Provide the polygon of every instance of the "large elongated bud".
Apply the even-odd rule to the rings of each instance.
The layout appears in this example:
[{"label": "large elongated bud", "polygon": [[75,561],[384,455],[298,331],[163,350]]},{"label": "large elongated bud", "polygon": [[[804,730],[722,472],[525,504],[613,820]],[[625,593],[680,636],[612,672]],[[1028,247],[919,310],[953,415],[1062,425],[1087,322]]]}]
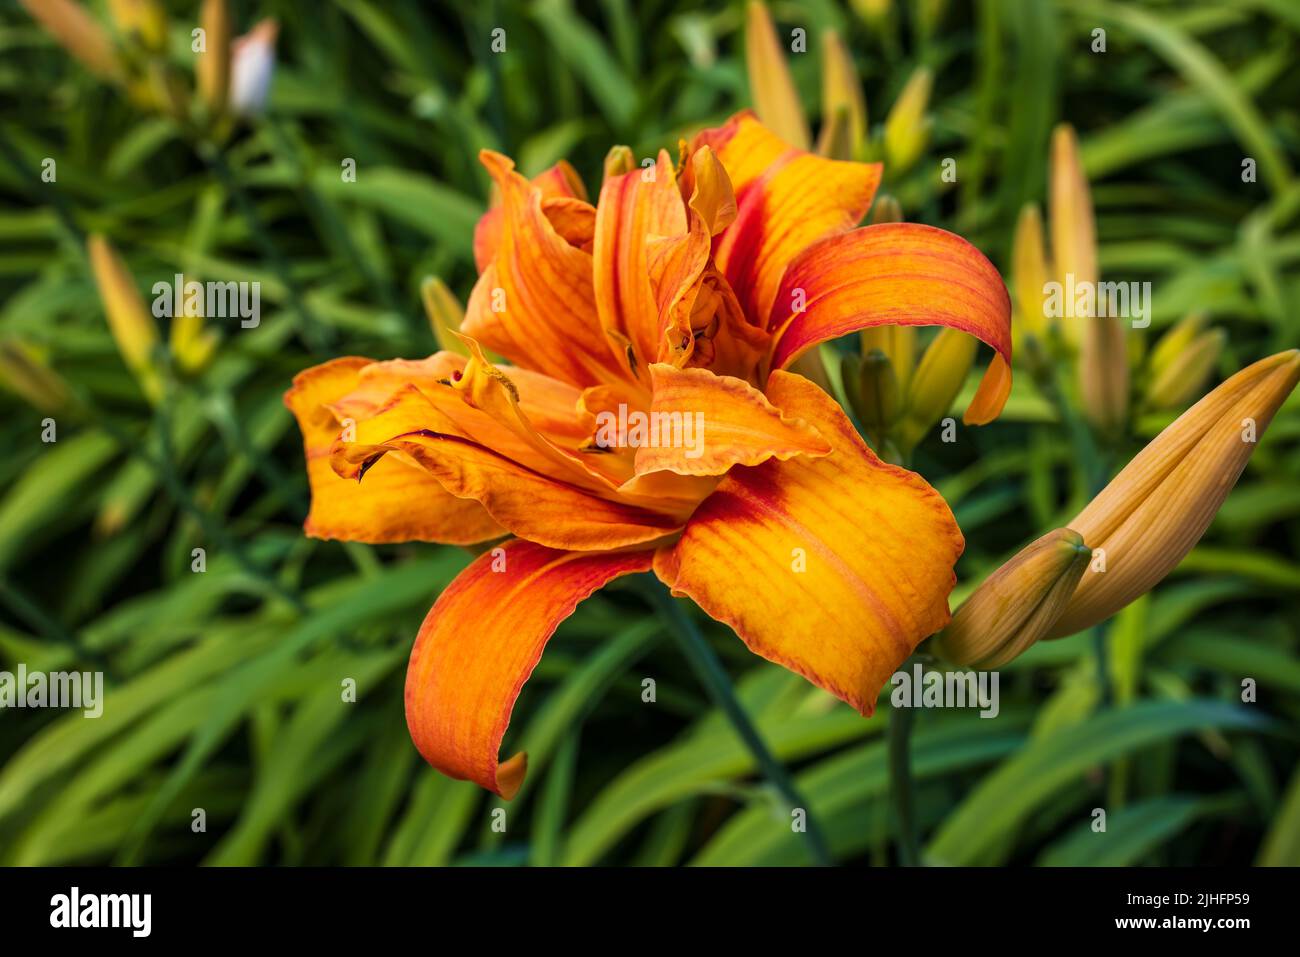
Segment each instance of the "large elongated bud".
[{"label": "large elongated bud", "polygon": [[1300,350],[1288,350],[1257,362],[1222,383],[1161,432],[1069,525],[1080,533],[1088,546],[1099,552],[1094,569],[1084,576],[1063,613],[1046,637],[1066,636],[1104,620],[1159,583],[1197,543],[1239,477],[1266,426],[1300,379]]}]

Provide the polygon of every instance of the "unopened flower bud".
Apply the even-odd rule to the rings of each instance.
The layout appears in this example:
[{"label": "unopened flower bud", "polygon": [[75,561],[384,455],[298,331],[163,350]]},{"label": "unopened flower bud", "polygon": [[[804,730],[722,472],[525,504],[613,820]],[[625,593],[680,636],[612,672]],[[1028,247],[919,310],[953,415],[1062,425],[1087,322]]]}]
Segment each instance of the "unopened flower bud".
[{"label": "unopened flower bud", "polygon": [[818,143],[818,153],[833,159],[850,160],[857,158],[866,138],[867,124],[867,111],[865,98],[851,55],[836,31],[826,31],[823,41],[822,127]]},{"label": "unopened flower bud", "polygon": [[908,388],[906,410],[899,430],[898,441],[903,449],[913,448],[935,423],[948,413],[963,385],[977,353],[977,342],[973,337],[955,329],[944,328],[934,338],[925,351]]},{"label": "unopened flower bud", "polygon": [[1289,350],[1261,360],[1232,376],[1190,408],[1143,449],[1070,524],[1100,558],[1084,578],[1048,637],[1067,636],[1106,619],[1159,583],[1197,543],[1242,472],[1261,434],[1300,379],[1300,350]]},{"label": "unopened flower bud", "polygon": [[936,638],[934,645],[937,654],[955,664],[993,669],[1013,659],[1045,635],[1064,610],[1087,567],[1091,553],[1077,532],[1068,528],[1055,529],[1024,548],[977,587],[955,613],[949,626]]},{"label": "unopened flower bud", "polygon": [[261,113],[264,109],[274,71],[275,59],[275,44],[278,32],[278,26],[275,20],[263,20],[248,33],[234,41],[232,47],[229,104],[232,111],[239,116],[253,116]]},{"label": "unopened flower bud", "polygon": [[[1170,331],[1153,350],[1150,366],[1151,376],[1145,395],[1146,404],[1153,409],[1169,409],[1181,407],[1199,397],[1221,353],[1226,340],[1226,333],[1220,329],[1212,329],[1201,332],[1194,330],[1192,336],[1184,341],[1184,330],[1179,325]],[[1166,342],[1176,337],[1179,344],[1177,351],[1162,348]]]},{"label": "unopened flower bud", "polygon": [[167,19],[164,7],[158,0],[109,0],[109,10],[120,35],[153,53],[165,52],[167,42]]},{"label": "unopened flower bud", "polygon": [[150,401],[156,404],[162,397],[162,382],[155,365],[154,353],[159,341],[158,329],[125,264],[109,242],[102,235],[91,235],[88,240],[88,250],[93,271],[110,329],[122,357]]},{"label": "unopened flower bud", "polygon": [[97,76],[114,83],[124,82],[125,72],[114,44],[107,31],[75,0],[19,0],[29,13],[76,59]]},{"label": "unopened flower bud", "polygon": [[796,148],[807,150],[810,145],[808,125],[771,17],[764,3],[752,0],[747,6],[745,25],[745,56],[751,95],[756,112],[764,124],[784,140]]},{"label": "unopened flower bud", "polygon": [[227,0],[204,0],[201,12],[201,23],[205,33],[205,48],[198,56],[196,70],[199,92],[211,115],[220,115],[225,109],[230,90],[231,52],[232,25]]},{"label": "unopened flower bud", "polygon": [[1019,340],[1024,334],[1033,335],[1041,341],[1045,339],[1049,326],[1045,305],[1044,289],[1048,280],[1049,270],[1045,254],[1042,221],[1037,205],[1029,204],[1022,209],[1013,238],[1012,261],[1013,281],[1017,311],[1013,330]]},{"label": "unopened flower bud", "polygon": [[1085,416],[1094,429],[1103,433],[1117,433],[1122,427],[1128,414],[1130,379],[1125,330],[1121,320],[1110,315],[1077,320],[1086,323],[1082,336],[1079,357],[1079,387],[1080,403]]},{"label": "unopened flower bud", "polygon": [[897,417],[900,400],[900,392],[897,378],[891,359],[880,350],[873,350],[863,356],[857,368],[858,378],[857,382],[858,410],[863,427],[878,441],[886,435]]},{"label": "unopened flower bud", "polygon": [[911,167],[921,156],[927,145],[929,133],[929,124],[926,114],[934,76],[928,67],[920,67],[913,73],[885,120],[884,141],[887,169],[894,173],[900,173]]}]

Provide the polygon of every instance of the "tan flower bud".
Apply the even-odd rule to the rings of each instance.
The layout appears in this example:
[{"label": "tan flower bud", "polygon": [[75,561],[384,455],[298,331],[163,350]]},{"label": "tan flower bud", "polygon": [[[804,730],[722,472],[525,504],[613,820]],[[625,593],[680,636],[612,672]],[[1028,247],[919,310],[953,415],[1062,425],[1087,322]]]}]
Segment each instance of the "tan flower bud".
[{"label": "tan flower bud", "polygon": [[1198,542],[1244,468],[1259,437],[1300,378],[1300,350],[1290,350],[1261,360],[1232,376],[1189,409],[1142,450],[1070,524],[1100,558],[1082,580],[1061,617],[1047,637],[1067,636],[1108,618],[1159,583]]},{"label": "tan flower bud", "polygon": [[1111,316],[1077,319],[1085,324],[1079,355],[1079,385],[1080,403],[1085,417],[1098,432],[1115,433],[1122,428],[1128,413],[1130,381],[1126,336],[1123,321]]},{"label": "tan flower bud", "polygon": [[229,93],[230,82],[232,26],[227,0],[204,0],[200,21],[205,32],[205,50],[199,54],[196,69],[199,92],[212,115],[220,115],[225,109]]},{"label": "tan flower bud", "polygon": [[107,31],[76,0],[19,0],[29,13],[75,58],[94,74],[111,82],[119,83],[124,80],[125,72],[114,44]]},{"label": "tan flower bud", "polygon": [[1077,532],[1066,527],[1048,533],[1020,551],[979,585],[957,611],[948,627],[934,641],[935,652],[955,664],[992,669],[1012,660],[1044,636],[1061,614],[1089,563],[1090,552]]},{"label": "tan flower bud", "polygon": [[[1049,212],[1052,253],[1057,280],[1065,287],[1076,287],[1097,282],[1098,273],[1094,215],[1089,186],[1083,168],[1076,136],[1072,127],[1064,123],[1054,130],[1051,150]],[[1090,317],[1076,315],[1077,309],[1072,297],[1066,296],[1064,304],[1064,316],[1068,321],[1063,324],[1070,341],[1077,342],[1083,330],[1078,324]]]}]

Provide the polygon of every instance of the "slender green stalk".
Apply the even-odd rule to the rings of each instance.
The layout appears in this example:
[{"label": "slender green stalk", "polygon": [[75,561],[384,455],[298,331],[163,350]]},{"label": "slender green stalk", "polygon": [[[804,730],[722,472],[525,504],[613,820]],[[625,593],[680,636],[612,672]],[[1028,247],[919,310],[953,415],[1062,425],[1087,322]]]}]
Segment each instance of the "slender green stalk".
[{"label": "slender green stalk", "polygon": [[260,567],[244,550],[242,545],[213,520],[211,514],[197,504],[185,486],[175,468],[169,413],[167,409],[168,401],[161,402],[155,410],[157,430],[161,447],[159,456],[155,459],[142,449],[134,448],[156,471],[163,484],[179,507],[197,520],[203,530],[205,537],[231,556],[250,576],[264,583],[268,590],[286,602],[300,614],[304,614],[309,610],[300,596],[282,586],[271,571]]},{"label": "slender green stalk", "polygon": [[4,577],[0,575],[0,602],[12,611],[14,615],[38,631],[53,644],[64,646],[78,658],[94,665],[112,680],[116,680],[117,674],[103,655],[89,648],[71,631],[34,601],[23,591]]},{"label": "slender green stalk", "polygon": [[656,583],[647,590],[653,603],[669,622],[685,656],[717,707],[724,713],[771,785],[792,809],[796,808],[804,810],[806,827],[803,833],[814,862],[823,867],[834,863],[820,827],[812,814],[809,804],[800,794],[785,768],[768,747],[736,696],[730,680],[717,657],[692,619],[666,588]]},{"label": "slender green stalk", "polygon": [[323,328],[306,303],[305,295],[292,276],[287,263],[271,236],[270,230],[261,218],[251,200],[232,172],[221,149],[211,144],[206,144],[198,148],[199,155],[214,173],[233,200],[245,220],[253,239],[257,243],[269,265],[285,287],[298,321],[298,332],[307,346],[312,350],[321,351],[325,345]]},{"label": "slender green stalk", "polygon": [[898,829],[898,841],[899,861],[903,866],[914,867],[920,864],[919,842],[915,816],[914,787],[911,770],[910,751],[911,734],[915,719],[914,709],[905,707],[892,709],[886,732],[887,736],[889,767],[889,794]]}]

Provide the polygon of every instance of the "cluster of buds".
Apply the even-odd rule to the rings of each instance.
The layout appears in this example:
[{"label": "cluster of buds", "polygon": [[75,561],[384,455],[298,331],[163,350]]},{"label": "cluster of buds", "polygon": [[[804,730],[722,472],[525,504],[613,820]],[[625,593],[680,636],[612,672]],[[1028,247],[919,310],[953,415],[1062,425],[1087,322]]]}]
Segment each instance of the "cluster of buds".
[{"label": "cluster of buds", "polygon": [[233,38],[227,0],[204,0],[198,27],[189,36],[189,46],[194,56],[199,109],[194,109],[189,88],[169,55],[169,24],[161,0],[110,0],[111,27],[100,23],[76,0],[19,0],[56,41],[93,74],[123,89],[140,107],[161,113],[186,126],[197,124],[214,133],[228,128],[231,119],[258,114],[264,107],[274,66],[277,26],[274,20],[264,20],[244,36]]},{"label": "cluster of buds", "polygon": [[[1075,133],[1068,125],[1059,125],[1052,135],[1049,196],[1050,257],[1045,242],[1043,220],[1035,203],[1023,207],[1014,235],[1012,263],[1015,316],[1013,328],[1016,349],[1030,362],[1075,359],[1078,402],[1091,427],[1101,435],[1118,435],[1134,411],[1158,412],[1184,408],[1202,393],[1223,349],[1224,331],[1206,327],[1204,315],[1191,315],[1167,331],[1143,361],[1141,344],[1130,340],[1121,317],[1099,312],[1101,297],[1094,211]],[[1049,288],[1053,283],[1063,292],[1056,309],[1049,308]],[[1088,288],[1094,293],[1080,298],[1070,292]]]},{"label": "cluster of buds", "polygon": [[[1050,168],[1049,200],[1050,258],[1045,248],[1043,223],[1036,205],[1027,205],[1021,212],[1013,242],[1013,271],[1016,311],[1013,331],[1026,356],[1041,356],[1038,346],[1046,344],[1048,353],[1058,357],[1077,356],[1077,389],[1080,406],[1092,427],[1101,434],[1117,435],[1127,423],[1130,410],[1130,379],[1127,336],[1122,318],[1099,311],[1096,293],[1099,275],[1094,209],[1074,130],[1064,123],[1053,131]],[[1049,282],[1059,289],[1057,308],[1049,309]],[[1074,290],[1087,290],[1092,293],[1079,298]]]},{"label": "cluster of buds", "polygon": [[973,337],[954,329],[940,329],[918,358],[917,328],[913,326],[874,327],[861,332],[861,355],[846,354],[840,362],[844,394],[873,447],[889,461],[906,461],[919,441],[949,412],[975,360],[978,343]]},{"label": "cluster of buds", "polygon": [[934,643],[936,653],[955,664],[994,667],[1009,661],[1040,639],[1065,637],[1100,623],[1154,587],[1175,568],[1200,539],[1240,475],[1265,428],[1300,380],[1300,350],[1288,350],[1257,362],[1224,381],[1157,436],[1065,528],[1055,530],[1025,548],[975,589]]},{"label": "cluster of buds", "polygon": [[[920,66],[907,81],[879,131],[873,134],[869,126],[866,99],[851,56],[837,32],[828,29],[822,36],[822,82],[821,125],[815,151],[829,159],[866,161],[884,158],[886,173],[897,176],[911,168],[924,153],[929,137],[928,108],[933,78],[931,70]],[[778,34],[767,7],[759,0],[750,0],[745,22],[745,56],[751,96],[755,111],[765,124],[799,149],[813,149],[809,124],[789,69]]]}]

